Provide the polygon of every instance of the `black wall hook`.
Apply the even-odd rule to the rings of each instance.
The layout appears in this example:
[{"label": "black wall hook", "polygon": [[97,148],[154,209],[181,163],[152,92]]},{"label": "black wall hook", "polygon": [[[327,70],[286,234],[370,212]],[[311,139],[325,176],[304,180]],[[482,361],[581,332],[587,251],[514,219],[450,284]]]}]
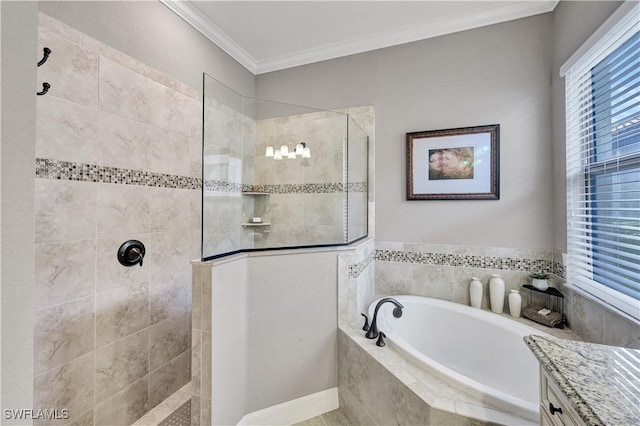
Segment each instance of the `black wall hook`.
[{"label": "black wall hook", "polygon": [[40,96],[44,95],[47,93],[51,86],[49,83],[45,82],[43,84],[43,89],[41,92],[37,92],[37,95]]},{"label": "black wall hook", "polygon": [[37,63],[38,68],[39,67],[44,64],[47,60],[52,50],[47,47],[44,47],[43,51],[44,55],[42,59]]}]

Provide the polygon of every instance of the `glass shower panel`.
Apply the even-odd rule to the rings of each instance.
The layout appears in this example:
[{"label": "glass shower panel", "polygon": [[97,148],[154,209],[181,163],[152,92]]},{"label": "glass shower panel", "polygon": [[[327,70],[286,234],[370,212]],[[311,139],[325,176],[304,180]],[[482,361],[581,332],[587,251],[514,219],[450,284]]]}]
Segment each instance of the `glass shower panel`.
[{"label": "glass shower panel", "polygon": [[202,252],[203,260],[241,251],[338,245],[343,245],[367,235],[367,136],[348,114],[244,97],[205,74],[204,80],[203,128]]},{"label": "glass shower panel", "polygon": [[203,177],[202,200],[202,259],[236,251],[242,247],[242,228],[239,219],[242,215],[242,188],[243,150],[242,141],[243,130],[242,97],[216,80],[205,74],[204,79],[203,128],[203,152],[202,163]]},{"label": "glass shower panel", "polygon": [[347,195],[347,242],[352,242],[368,235],[368,137],[362,128],[349,116],[348,121],[347,165],[346,169],[347,183],[346,191]]},{"label": "glass shower panel", "polygon": [[[245,195],[245,212],[243,220],[250,219],[253,215],[269,225],[262,226],[245,224],[245,248],[301,247],[319,245],[341,244],[346,242],[346,230],[343,218],[346,202],[346,194],[343,190],[343,142],[346,138],[347,118],[346,114],[256,99],[244,98],[245,112],[255,123],[255,133],[251,136],[245,135],[245,153],[253,149],[252,163],[248,168],[253,170],[253,177],[248,171],[245,175],[250,190]],[[267,155],[272,149],[274,156]]]}]

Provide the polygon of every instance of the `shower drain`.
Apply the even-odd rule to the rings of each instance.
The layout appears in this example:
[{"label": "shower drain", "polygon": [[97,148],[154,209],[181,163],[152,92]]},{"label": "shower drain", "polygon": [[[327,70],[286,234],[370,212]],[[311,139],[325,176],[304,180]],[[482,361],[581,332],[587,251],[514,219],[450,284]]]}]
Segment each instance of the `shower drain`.
[{"label": "shower drain", "polygon": [[162,421],[158,426],[191,426],[191,399],[190,399],[178,408]]}]

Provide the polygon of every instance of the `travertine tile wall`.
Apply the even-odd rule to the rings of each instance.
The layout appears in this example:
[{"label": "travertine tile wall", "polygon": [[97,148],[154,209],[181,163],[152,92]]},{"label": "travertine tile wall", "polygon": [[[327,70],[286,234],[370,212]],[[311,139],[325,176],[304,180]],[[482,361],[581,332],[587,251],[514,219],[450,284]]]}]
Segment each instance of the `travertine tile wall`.
[{"label": "travertine tile wall", "polygon": [[376,294],[375,289],[375,244],[372,238],[361,244],[355,254],[346,254],[338,256],[338,326],[362,326],[364,320],[360,313],[366,313],[368,305],[374,300]]},{"label": "travertine tile wall", "polygon": [[[255,184],[282,186],[281,190],[269,196],[264,214],[271,226],[254,239],[254,247],[273,247],[339,243],[344,242],[344,225],[343,221],[346,197],[342,189],[344,162],[344,142],[347,135],[347,115],[332,112],[318,112],[257,120],[255,134]],[[303,140],[311,150],[312,158],[291,160],[285,159],[279,161],[263,156],[267,146],[287,145],[291,148]],[[303,186],[299,184],[323,184],[321,191],[314,190],[318,185]],[[255,229],[246,229],[245,232],[257,233]]]},{"label": "travertine tile wall", "polygon": [[[200,211],[201,106],[198,92],[41,13],[38,48],[49,47],[53,51],[46,64],[38,68],[38,79],[52,84],[48,94],[38,97],[37,120],[35,205],[36,257],[34,387],[34,408],[67,408],[71,417],[57,423],[122,425],[132,423],[190,380],[191,316],[191,259],[199,257]],[[117,248],[128,239],[138,239],[147,246],[143,266],[123,267],[116,259]]]},{"label": "travertine tile wall", "polygon": [[561,289],[564,283],[564,266],[554,260],[554,251],[545,249],[523,249],[484,247],[471,247],[433,244],[403,243],[376,241],[376,270],[375,275],[376,293],[381,295],[410,294],[431,297],[469,305],[469,283],[472,277],[479,277],[484,285],[482,308],[489,309],[489,280],[492,274],[498,274],[506,281],[504,311],[508,312],[508,294],[511,289],[520,289],[524,308],[527,304],[528,291],[520,288],[531,281],[527,278],[531,272],[542,271],[552,274],[552,285]]}]

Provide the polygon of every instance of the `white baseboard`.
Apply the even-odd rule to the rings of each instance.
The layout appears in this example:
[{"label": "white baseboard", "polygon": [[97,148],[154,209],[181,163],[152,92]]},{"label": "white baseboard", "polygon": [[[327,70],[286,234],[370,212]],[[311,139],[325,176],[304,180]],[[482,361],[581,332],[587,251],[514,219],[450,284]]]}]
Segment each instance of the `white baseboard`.
[{"label": "white baseboard", "polygon": [[339,408],[338,389],[339,388],[335,387],[330,389],[306,396],[250,413],[246,415],[239,421],[238,426],[259,425],[291,425],[317,416]]}]

